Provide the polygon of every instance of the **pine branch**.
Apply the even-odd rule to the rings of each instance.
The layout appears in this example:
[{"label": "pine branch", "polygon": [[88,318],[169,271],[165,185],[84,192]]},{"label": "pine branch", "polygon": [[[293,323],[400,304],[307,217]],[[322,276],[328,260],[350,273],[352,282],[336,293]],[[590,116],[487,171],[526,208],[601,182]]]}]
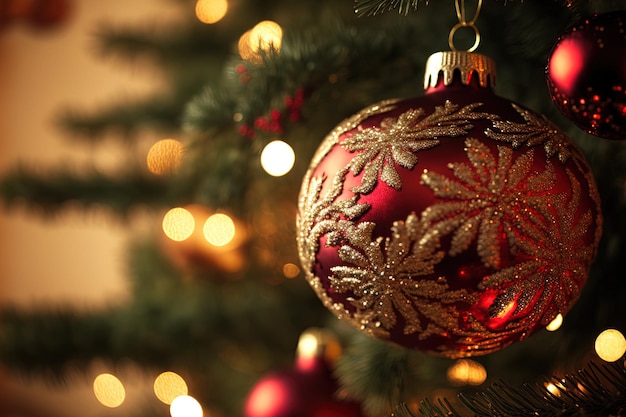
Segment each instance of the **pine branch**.
[{"label": "pine branch", "polygon": [[[354,9],[356,14],[360,16],[372,16],[396,9],[398,9],[398,13],[402,15],[407,15],[412,10],[418,10],[419,4],[422,0],[355,0],[355,4]],[[428,6],[429,0],[423,0],[424,4]]]},{"label": "pine branch", "polygon": [[57,124],[65,131],[84,141],[96,142],[104,139],[106,134],[114,134],[119,140],[129,142],[136,138],[138,133],[144,129],[150,129],[155,131],[170,132],[179,130],[182,110],[186,104],[196,92],[196,88],[186,88],[179,86],[176,95],[169,96],[157,95],[147,98],[112,104],[106,108],[102,108],[90,114],[83,109],[67,109],[58,117]]},{"label": "pine branch", "polygon": [[[625,357],[615,362],[598,364],[591,362],[585,368],[562,377],[554,376],[542,383],[526,384],[521,387],[515,387],[502,381],[493,384],[490,388],[475,394],[460,393],[459,399],[473,417],[516,417],[531,416],[554,417],[572,417],[622,415],[626,410],[626,369],[623,365]],[[420,404],[419,414],[426,417],[460,417],[469,415],[458,413],[447,399],[439,399],[436,404],[427,399]],[[391,416],[400,417],[416,417],[406,404],[401,404]],[[547,389],[548,383],[555,388],[552,392]]]},{"label": "pine branch", "polygon": [[168,191],[168,183],[163,179],[137,172],[133,172],[115,177],[107,176],[95,171],[79,174],[64,168],[44,173],[38,173],[22,168],[18,168],[9,173],[0,180],[0,196],[6,205],[24,204],[31,209],[49,215],[55,214],[68,207],[78,206],[84,209],[89,209],[99,206],[108,207],[118,214],[124,216],[128,215],[131,209],[139,205],[162,206],[168,203],[172,195]]}]

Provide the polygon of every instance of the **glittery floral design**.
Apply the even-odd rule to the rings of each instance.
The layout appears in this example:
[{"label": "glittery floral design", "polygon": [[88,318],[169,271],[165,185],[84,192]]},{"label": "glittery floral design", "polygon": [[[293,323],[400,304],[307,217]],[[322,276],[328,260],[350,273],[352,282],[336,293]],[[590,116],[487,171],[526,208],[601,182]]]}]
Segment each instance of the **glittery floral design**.
[{"label": "glittery floral design", "polygon": [[[512,314],[513,319],[521,314],[526,318],[517,325],[525,327],[535,325],[542,317],[544,326],[559,312],[568,311],[585,281],[587,268],[594,255],[594,245],[584,243],[593,218],[590,209],[577,216],[581,197],[581,187],[573,174],[568,170],[573,193],[569,201],[562,195],[556,195],[553,199],[554,212],[545,228],[537,228],[534,234],[519,242],[519,249],[528,255],[529,260],[502,270],[489,276],[481,283],[480,288],[506,288],[495,300],[489,313],[493,317],[497,317],[505,307],[514,303],[515,309]],[[524,280],[516,279],[523,275]]]},{"label": "glittery floral design", "polygon": [[[413,212],[405,221],[395,221],[391,231],[391,237],[372,239],[375,224],[368,222],[348,226],[345,231],[347,242],[339,249],[339,257],[348,266],[338,266],[331,268],[333,274],[330,278],[332,291],[350,294],[349,301],[356,310],[354,314],[362,326],[392,330],[398,323],[398,316],[402,317],[404,334],[420,333],[420,337],[427,337],[433,334],[441,334],[450,329],[456,327],[458,313],[453,304],[460,301],[469,301],[469,296],[465,290],[450,291],[444,277],[433,280],[434,266],[439,263],[445,254],[434,241],[426,245],[420,243],[424,233],[423,225]],[[423,317],[428,324],[426,327],[422,326]],[[418,279],[429,275],[428,279]]]},{"label": "glittery floral design", "polygon": [[334,201],[342,193],[343,185],[348,169],[344,168],[333,178],[333,186],[323,197],[321,193],[325,178],[313,177],[303,184],[303,190],[307,191],[301,195],[299,204],[301,213],[306,215],[298,215],[297,219],[298,235],[298,249],[304,265],[308,269],[312,267],[316,254],[319,249],[319,240],[323,235],[328,235],[330,244],[336,241],[341,241],[343,234],[342,229],[339,225],[346,223],[351,224],[350,220],[359,217],[369,208],[369,204],[357,204],[358,196],[345,200]]},{"label": "glittery floral design", "polygon": [[476,240],[478,253],[486,267],[501,268],[500,249],[502,232],[507,235],[509,246],[514,248],[522,244],[526,237],[534,234],[550,214],[548,210],[546,195],[555,184],[555,174],[551,164],[546,162],[545,170],[539,173],[532,171],[533,149],[514,159],[512,150],[505,146],[497,146],[497,158],[488,146],[476,139],[468,138],[466,142],[466,151],[470,163],[449,163],[454,178],[439,173],[426,171],[422,174],[422,182],[433,190],[436,196],[447,201],[429,206],[423,213],[423,220],[431,224],[431,229],[428,235],[436,238],[453,233],[449,255],[454,256],[468,249]]},{"label": "glittery floral design", "polygon": [[366,194],[373,190],[379,179],[389,186],[397,190],[402,189],[402,183],[396,168],[396,164],[406,169],[413,169],[418,162],[418,158],[415,153],[438,145],[440,136],[456,137],[466,135],[473,127],[469,121],[479,119],[492,119],[497,116],[475,111],[482,103],[474,103],[461,108],[447,100],[443,106],[437,106],[433,113],[424,117],[424,110],[420,108],[407,110],[396,118],[392,117],[385,118],[381,123],[379,128],[369,128],[358,131],[345,139],[340,145],[346,149],[357,154],[350,162],[350,167],[356,176],[364,171],[361,184],[353,188],[353,192]]},{"label": "glittery floral design", "polygon": [[537,146],[542,144],[549,159],[557,154],[559,161],[564,163],[572,156],[573,148],[565,134],[550,121],[544,117],[535,114],[512,103],[512,107],[522,116],[526,123],[517,123],[506,120],[497,120],[493,122],[493,127],[499,131],[488,129],[484,133],[490,138],[510,143],[515,150],[523,145],[529,147]]}]

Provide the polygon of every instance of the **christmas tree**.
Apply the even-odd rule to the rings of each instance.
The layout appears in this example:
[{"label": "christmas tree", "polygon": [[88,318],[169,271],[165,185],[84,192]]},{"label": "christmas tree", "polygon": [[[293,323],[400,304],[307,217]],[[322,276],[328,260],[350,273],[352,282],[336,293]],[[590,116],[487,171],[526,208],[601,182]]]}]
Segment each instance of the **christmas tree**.
[{"label": "christmas tree", "polygon": [[[14,374],[62,379],[99,361],[111,369],[93,384],[104,415],[119,415],[115,408],[124,398],[102,394],[122,389],[113,375],[118,364],[131,363],[171,384],[132,413],[139,416],[172,415],[179,398],[201,408],[205,416],[621,415],[626,413],[623,336],[626,313],[620,259],[625,255],[626,158],[623,96],[625,77],[616,56],[624,51],[623,39],[605,39],[585,51],[608,50],[608,57],[578,60],[596,79],[617,79],[606,91],[600,82],[562,92],[554,84],[559,76],[545,69],[576,22],[576,36],[587,29],[621,35],[626,14],[623,1],[503,2],[357,0],[349,1],[180,1],[186,20],[154,29],[107,26],[98,33],[101,52],[130,60],[149,56],[167,79],[167,89],[142,101],[116,103],[94,113],[66,112],[60,123],[72,135],[93,146],[105,135],[117,135],[132,146],[145,128],[179,139],[158,141],[145,156],[130,155],[131,166],[115,174],[51,167],[43,172],[19,167],[0,179],[0,193],[6,206],[52,215],[77,206],[87,211],[104,206],[122,221],[131,221],[137,210],[149,209],[151,224],[129,245],[128,276],[133,298],[120,306],[87,312],[61,306],[24,309],[4,306],[0,312],[0,360]],[[443,202],[454,184],[420,166],[443,137],[455,138],[472,164],[444,160],[443,167],[466,181],[475,181],[467,171],[493,163],[488,159],[496,150],[506,182],[545,196],[563,178],[571,185],[547,199],[528,199],[531,215],[510,216],[491,213],[492,232],[468,208],[483,198],[470,198],[453,208],[461,214],[418,208],[417,215],[392,218],[394,235],[386,240],[371,236],[373,221],[351,223],[392,199],[388,193],[376,203],[367,199],[384,186],[399,192],[404,172],[419,172],[416,183],[429,186]],[[459,110],[457,91],[430,110],[407,107],[389,99],[421,97],[427,59],[435,52],[474,47],[497,63],[496,95],[514,103],[513,121],[471,103]],[[383,247],[397,265],[404,237],[421,269],[412,273],[431,276],[444,257],[460,263],[448,268],[479,275],[490,305],[449,278],[421,282],[431,317],[415,306],[417,286],[398,304],[380,309],[387,288],[364,283]],[[330,162],[335,168],[315,176],[332,151],[317,149],[327,137],[335,147],[342,140],[351,155],[369,156]],[[446,348],[420,345],[456,329],[466,339]],[[434,304],[454,304],[454,312],[467,302],[468,329],[457,329],[462,319],[444,320],[451,311]],[[407,142],[376,149],[372,143],[420,136],[422,147],[406,152]],[[347,181],[349,167],[359,182],[349,191],[323,186],[326,180]],[[520,151],[546,156],[545,173],[524,163]],[[275,392],[255,403],[253,392],[274,381],[290,394]],[[551,267],[533,267],[534,284],[515,284],[540,259],[557,259]],[[470,269],[463,254],[473,248],[479,253],[482,270]],[[566,268],[556,262],[561,259],[545,253],[569,246]],[[477,74],[462,82],[479,91],[489,90]],[[561,222],[559,245],[543,244],[553,238],[549,226]],[[313,340],[313,358],[321,363],[309,368],[306,344]],[[610,17],[599,23],[584,24],[594,13]],[[517,232],[510,219],[523,217],[525,230]],[[487,149],[477,136],[490,138],[497,146]],[[395,336],[396,322],[402,321],[404,336]],[[612,97],[608,108],[602,108],[603,93]],[[585,210],[575,208],[579,201],[589,200]],[[617,345],[612,358],[605,345]],[[316,372],[312,387],[303,382]],[[523,323],[513,332],[507,322]],[[504,167],[505,157],[518,162]],[[512,290],[505,295],[495,295],[502,288]]]}]

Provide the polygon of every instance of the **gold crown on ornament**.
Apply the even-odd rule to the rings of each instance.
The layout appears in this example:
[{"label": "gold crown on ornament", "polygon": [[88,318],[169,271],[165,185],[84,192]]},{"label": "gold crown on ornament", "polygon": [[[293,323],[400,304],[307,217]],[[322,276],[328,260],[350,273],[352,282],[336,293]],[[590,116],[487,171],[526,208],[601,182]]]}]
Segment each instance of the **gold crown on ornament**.
[{"label": "gold crown on ornament", "polygon": [[488,57],[480,54],[461,51],[445,51],[432,54],[427,60],[424,79],[424,89],[436,86],[438,82],[440,73],[442,73],[444,85],[448,86],[452,83],[454,72],[459,71],[462,83],[468,85],[474,73],[476,73],[481,87],[495,87],[496,68],[495,61]]}]

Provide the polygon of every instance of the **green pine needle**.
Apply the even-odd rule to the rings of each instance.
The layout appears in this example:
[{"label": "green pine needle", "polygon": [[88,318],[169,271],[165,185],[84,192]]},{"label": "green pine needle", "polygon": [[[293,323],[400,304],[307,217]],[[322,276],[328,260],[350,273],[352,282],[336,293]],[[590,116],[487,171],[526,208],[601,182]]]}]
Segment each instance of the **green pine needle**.
[{"label": "green pine needle", "polygon": [[[372,16],[396,9],[397,9],[400,15],[407,15],[412,10],[417,10],[420,2],[420,0],[355,0],[355,4],[354,9],[356,14],[360,16]],[[424,4],[428,6],[429,0],[423,0]]]}]

